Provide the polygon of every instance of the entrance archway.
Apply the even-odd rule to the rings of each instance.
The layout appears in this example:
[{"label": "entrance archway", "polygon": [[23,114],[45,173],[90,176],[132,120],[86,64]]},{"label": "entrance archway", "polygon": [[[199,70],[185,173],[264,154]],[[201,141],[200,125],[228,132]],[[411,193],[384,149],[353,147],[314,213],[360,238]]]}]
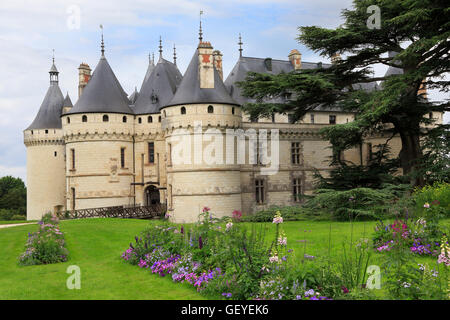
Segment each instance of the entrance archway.
[{"label": "entrance archway", "polygon": [[145,206],[149,206],[153,205],[160,204],[160,193],[158,189],[155,186],[151,185],[152,186],[148,186],[144,191],[144,196]]}]

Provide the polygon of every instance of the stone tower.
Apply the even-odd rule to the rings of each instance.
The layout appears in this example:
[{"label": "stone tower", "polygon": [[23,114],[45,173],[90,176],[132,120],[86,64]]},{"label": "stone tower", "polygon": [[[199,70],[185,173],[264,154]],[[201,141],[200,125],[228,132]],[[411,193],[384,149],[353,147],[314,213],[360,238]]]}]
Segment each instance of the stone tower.
[{"label": "stone tower", "polygon": [[62,116],[62,122],[64,138],[66,145],[66,174],[67,182],[66,197],[68,210],[134,204],[134,195],[130,187],[134,180],[133,146],[134,124],[134,115],[129,106],[130,102],[110,66],[104,54],[104,47],[102,42],[102,55],[90,79],[77,102],[70,110]]},{"label": "stone tower", "polygon": [[24,143],[27,148],[27,220],[33,220],[40,219],[45,213],[50,212],[55,213],[64,210],[65,204],[64,196],[65,188],[65,149],[60,118],[64,102],[64,98],[58,84],[58,77],[59,73],[55,65],[53,59],[53,63],[49,72],[50,76],[50,86],[42,103],[36,117],[30,126],[24,130]]},{"label": "stone tower", "polygon": [[208,207],[218,216],[230,216],[233,210],[241,210],[241,189],[239,165],[235,162],[229,164],[225,161],[227,148],[234,148],[225,144],[225,129],[240,128],[242,119],[241,110],[237,102],[230,97],[219,73],[214,66],[213,49],[210,43],[201,41],[172,100],[161,109],[162,117],[162,129],[165,135],[166,147],[167,187],[167,198],[168,212],[174,222],[195,221],[204,206]]}]

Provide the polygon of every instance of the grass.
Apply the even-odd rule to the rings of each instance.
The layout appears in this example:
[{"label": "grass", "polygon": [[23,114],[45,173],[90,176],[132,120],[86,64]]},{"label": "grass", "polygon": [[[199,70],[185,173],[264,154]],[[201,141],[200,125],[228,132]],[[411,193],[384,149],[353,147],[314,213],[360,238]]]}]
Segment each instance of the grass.
[{"label": "grass", "polygon": [[[68,262],[56,264],[24,267],[17,264],[17,257],[23,252],[28,232],[36,231],[37,225],[19,226],[0,230],[0,299],[162,299],[166,300],[177,299],[203,299],[208,298],[197,293],[195,289],[187,284],[173,283],[170,277],[160,277],[126,263],[120,258],[121,254],[141,231],[151,222],[143,220],[121,219],[80,219],[82,220],[61,221],[60,226],[65,235],[70,256]],[[293,221],[283,223],[282,227],[285,231],[288,239],[288,247],[293,248],[299,263],[304,253],[318,257],[330,255],[335,258],[342,253],[342,241],[355,243],[361,238],[370,238],[375,222],[354,222]],[[66,286],[66,281],[69,275],[65,271],[69,265],[78,265],[81,269],[81,290],[69,290]],[[275,226],[271,223],[261,223],[268,230],[267,239],[272,240],[275,234]],[[371,264],[376,264],[381,254],[372,254]],[[436,259],[419,257],[418,261],[431,262]],[[450,220],[442,221],[446,226],[450,226]]]}]

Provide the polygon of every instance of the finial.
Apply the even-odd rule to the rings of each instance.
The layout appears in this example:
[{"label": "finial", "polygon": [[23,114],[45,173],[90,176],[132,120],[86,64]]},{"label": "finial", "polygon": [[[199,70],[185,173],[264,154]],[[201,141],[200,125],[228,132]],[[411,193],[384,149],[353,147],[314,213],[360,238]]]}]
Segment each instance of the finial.
[{"label": "finial", "polygon": [[160,58],[162,58],[162,40],[160,35],[159,44],[159,48]]},{"label": "finial", "polygon": [[203,39],[202,26],[201,16],[203,13],[202,9],[201,11],[200,9],[200,20],[199,35],[199,39],[200,43],[201,43]]},{"label": "finial", "polygon": [[54,65],[55,59],[55,51],[56,50],[52,49],[53,54],[52,55],[52,61]]},{"label": "finial", "polygon": [[242,42],[241,33],[239,33],[239,41],[238,43],[239,47],[240,57],[242,57],[242,50],[243,52],[242,45],[243,43]]},{"label": "finial", "polygon": [[152,65],[154,65],[154,60],[155,62],[154,57],[154,52],[152,52]]},{"label": "finial", "polygon": [[175,66],[176,64],[176,50],[175,43],[173,48],[174,52],[173,55],[174,53],[173,57]]},{"label": "finial", "polygon": [[104,25],[100,24],[101,34],[101,49],[102,57],[104,57],[104,46],[103,31],[103,26]]},{"label": "finial", "polygon": [[152,62],[151,55],[150,51],[148,55],[149,60],[149,64],[153,63]]}]

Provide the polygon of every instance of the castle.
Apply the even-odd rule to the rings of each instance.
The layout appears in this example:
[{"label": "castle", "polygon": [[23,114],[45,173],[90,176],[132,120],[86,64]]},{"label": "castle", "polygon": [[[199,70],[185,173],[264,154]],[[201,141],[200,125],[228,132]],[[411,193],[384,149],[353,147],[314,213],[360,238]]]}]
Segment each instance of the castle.
[{"label": "castle", "polygon": [[[320,67],[327,68],[331,64],[304,62],[298,50],[291,50],[287,60],[247,57],[242,54],[242,40],[239,41],[239,58],[229,75],[224,81],[222,66],[222,53],[203,40],[200,32],[199,44],[183,76],[177,67],[175,53],[173,62],[163,59],[161,39],[158,62],[151,59],[140,89],[127,96],[106,59],[102,35],[101,57],[92,74],[89,66],[83,62],[79,68],[79,99],[73,106],[68,94],[64,97],[58,85],[58,71],[53,60],[50,72],[50,86],[34,121],[24,132],[24,142],[27,148],[27,219],[38,219],[45,213],[98,207],[165,204],[173,222],[194,222],[204,206],[208,206],[217,216],[228,216],[236,209],[248,214],[275,205],[281,206],[299,204],[300,195],[312,192],[313,173],[316,169],[325,174],[330,170],[329,161],[332,154],[329,142],[320,137],[319,130],[325,126],[353,121],[354,114],[334,108],[318,107],[304,116],[300,121],[294,122],[289,114],[275,114],[266,119],[250,119],[241,109],[242,104],[252,100],[242,96],[237,82],[244,80],[249,71],[273,74]],[[257,133],[276,130],[278,140],[277,171],[263,175],[261,168],[267,166],[259,160],[259,145],[253,149],[250,137],[243,139],[246,150],[244,163],[221,161],[209,161],[201,155],[207,153],[217,156],[237,149],[233,142],[220,145],[211,152],[211,141],[225,141],[218,138],[230,129]],[[365,165],[373,153],[372,147],[386,142],[386,137],[380,136],[367,137],[363,144],[340,155],[344,160]],[[195,139],[201,134],[204,138],[183,154],[194,161],[173,161],[175,149],[174,139]],[[388,142],[395,157],[401,149],[400,139],[396,137]],[[274,102],[284,102],[292,97],[273,97]],[[376,90],[377,85],[365,84],[363,90]],[[388,73],[392,74],[400,71],[390,66]],[[442,122],[442,114],[432,115]]]}]

